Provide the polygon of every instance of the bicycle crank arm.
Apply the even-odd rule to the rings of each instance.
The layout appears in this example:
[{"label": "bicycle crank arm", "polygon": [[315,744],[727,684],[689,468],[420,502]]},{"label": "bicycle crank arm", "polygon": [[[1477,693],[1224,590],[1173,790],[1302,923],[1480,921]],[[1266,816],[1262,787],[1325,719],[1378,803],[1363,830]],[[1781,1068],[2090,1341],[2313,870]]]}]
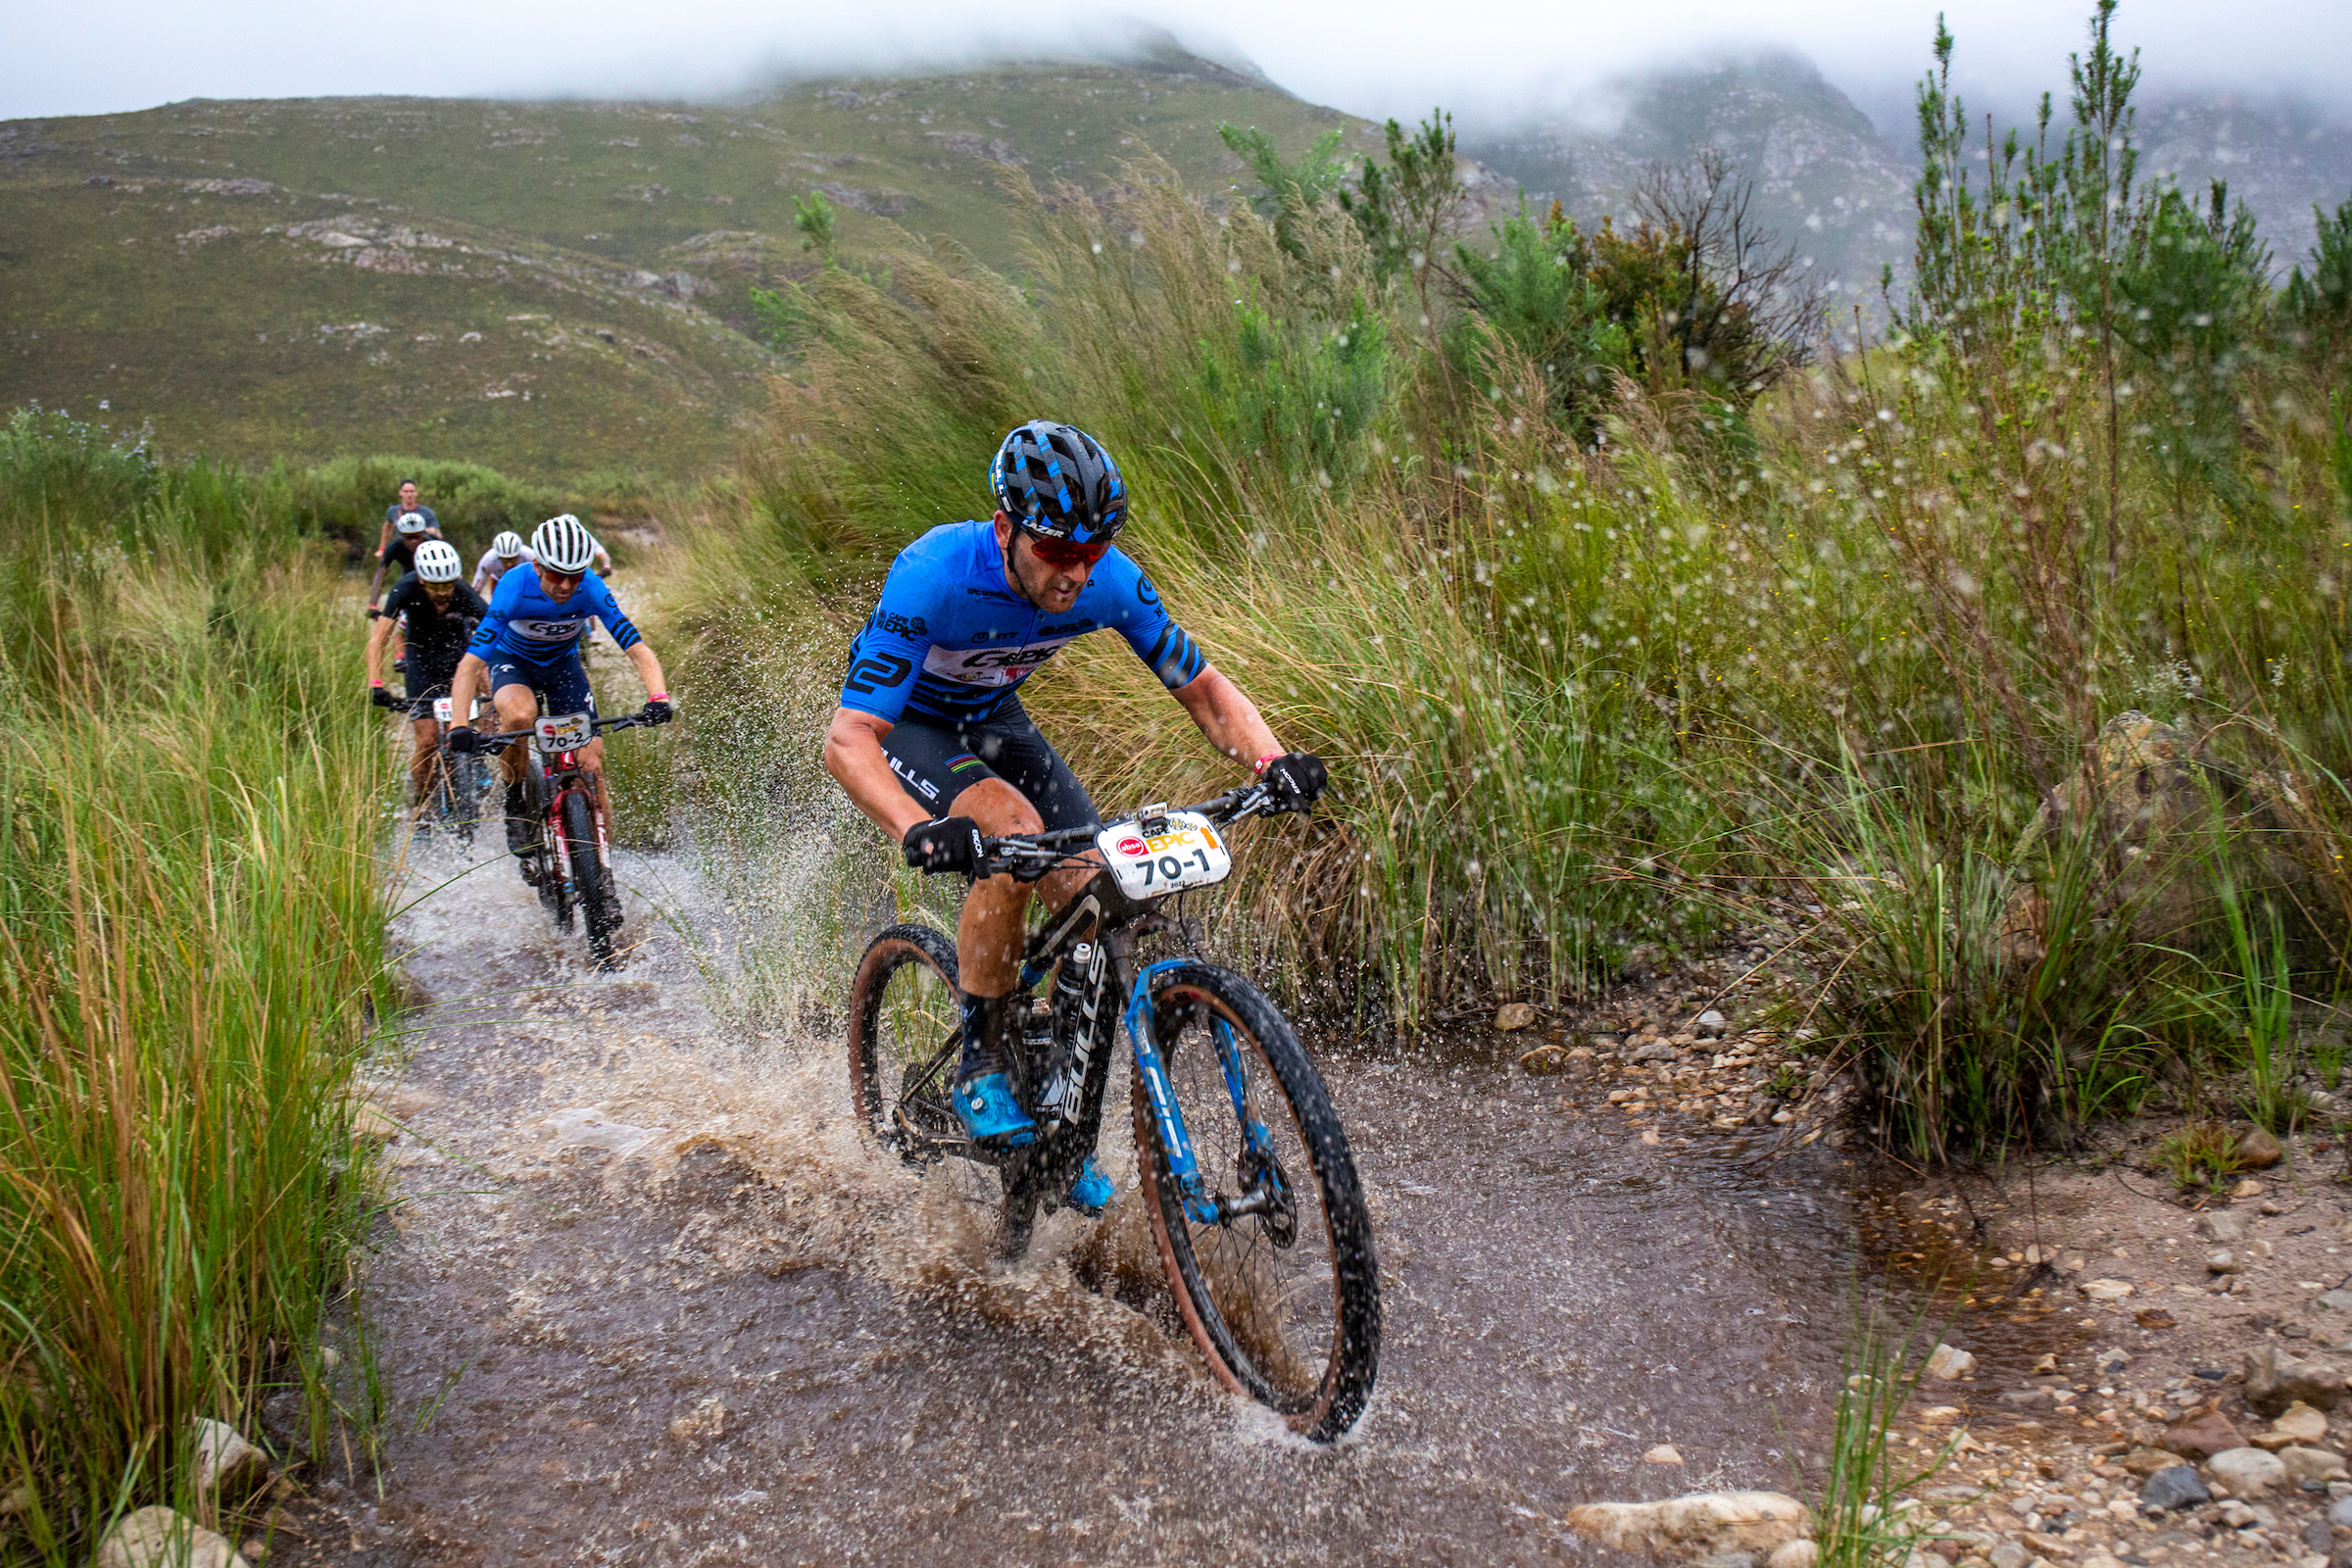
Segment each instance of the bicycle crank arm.
[{"label": "bicycle crank arm", "polygon": [[1152,1030],[1150,987],[1152,976],[1160,970],[1186,963],[1190,959],[1170,959],[1147,967],[1135,980],[1125,1019],[1137,1066],[1169,1168],[1177,1182],[1186,1213],[1195,1223],[1215,1224],[1221,1219],[1218,1201],[1205,1190],[1191,1142]]}]

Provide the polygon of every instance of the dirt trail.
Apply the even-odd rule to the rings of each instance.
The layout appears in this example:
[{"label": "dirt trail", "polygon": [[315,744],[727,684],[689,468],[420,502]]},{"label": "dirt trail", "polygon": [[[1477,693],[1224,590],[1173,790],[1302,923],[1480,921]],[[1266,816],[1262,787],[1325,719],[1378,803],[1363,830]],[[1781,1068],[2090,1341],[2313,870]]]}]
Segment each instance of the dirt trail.
[{"label": "dirt trail", "polygon": [[[408,1129],[390,1148],[400,1205],[370,1263],[369,1311],[390,1375],[383,1486],[329,1482],[295,1517],[306,1541],[281,1537],[273,1561],[687,1564],[937,1558],[970,1562],[1530,1562],[1582,1551],[1556,1521],[1574,1503],[1727,1485],[1787,1487],[1791,1445],[1816,1442],[1843,1325],[1852,1226],[1834,1155],[1811,1150],[1759,1177],[1704,1150],[1650,1147],[1502,1062],[1358,1053],[1346,1040],[1311,1040],[1355,1142],[1374,1204],[1389,1319],[1379,1394],[1355,1436],[1318,1450],[1216,1389],[1169,1313],[1118,1122],[1104,1140],[1122,1200],[1102,1223],[1054,1216],[1018,1271],[992,1271],[952,1204],[858,1144],[836,1041],[760,1035],[718,1017],[681,932],[725,934],[727,918],[680,862],[623,857],[634,956],[617,976],[588,973],[505,864],[493,861],[424,899],[400,924],[424,1007],[388,1102]],[[1684,1468],[1641,1462],[1661,1442],[1679,1448]],[[424,858],[418,891],[459,868]]]}]

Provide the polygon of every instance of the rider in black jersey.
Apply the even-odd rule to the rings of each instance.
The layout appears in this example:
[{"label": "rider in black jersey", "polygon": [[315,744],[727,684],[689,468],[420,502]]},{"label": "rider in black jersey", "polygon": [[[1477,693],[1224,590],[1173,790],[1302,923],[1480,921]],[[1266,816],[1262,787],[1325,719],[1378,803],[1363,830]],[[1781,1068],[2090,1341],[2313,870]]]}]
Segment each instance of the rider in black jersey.
[{"label": "rider in black jersey", "polygon": [[455,547],[442,540],[426,540],[416,549],[416,571],[401,577],[393,587],[370,633],[367,656],[369,700],[386,709],[403,706],[386,690],[380,676],[382,655],[396,625],[406,616],[407,658],[405,685],[415,743],[411,763],[412,794],[420,801],[429,792],[439,747],[439,728],[431,707],[432,699],[450,695],[451,683],[475,622],[488,612],[483,601],[461,581],[464,566]]}]

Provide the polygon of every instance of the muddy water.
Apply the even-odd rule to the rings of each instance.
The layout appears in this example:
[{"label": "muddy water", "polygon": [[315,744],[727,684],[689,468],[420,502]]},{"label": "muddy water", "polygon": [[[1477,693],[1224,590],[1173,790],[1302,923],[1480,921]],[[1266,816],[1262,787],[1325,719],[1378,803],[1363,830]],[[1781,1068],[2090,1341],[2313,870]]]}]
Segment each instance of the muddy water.
[{"label": "muddy water", "polygon": [[[680,863],[623,858],[634,955],[617,976],[587,973],[506,865],[495,860],[424,899],[401,923],[410,973],[431,1000],[386,1072],[389,1103],[411,1130],[390,1148],[399,1203],[368,1267],[368,1312],[388,1378],[382,1478],[328,1482],[271,1560],[392,1563],[781,1563],[935,1558],[969,1562],[1523,1562],[1578,1553],[1556,1521],[1575,1502],[1721,1486],[1786,1487],[1798,1450],[1817,1447],[1842,1335],[1852,1232],[1841,1169],[1818,1150],[1757,1175],[1719,1150],[1644,1146],[1619,1120],[1490,1060],[1358,1052],[1346,1039],[1313,1039],[1372,1194],[1388,1314],[1379,1394],[1355,1435],[1315,1449],[1214,1387],[1167,1308],[1118,1120],[1104,1142],[1123,1200],[1102,1223],[1052,1217],[1022,1268],[991,1269],[980,1234],[939,1190],[868,1155],[849,1123],[839,1039],[760,1034],[715,1012],[707,967],[727,921]],[[419,892],[461,867],[426,854],[412,884]],[[1681,1469],[1641,1462],[1660,1443],[1682,1453]]]}]

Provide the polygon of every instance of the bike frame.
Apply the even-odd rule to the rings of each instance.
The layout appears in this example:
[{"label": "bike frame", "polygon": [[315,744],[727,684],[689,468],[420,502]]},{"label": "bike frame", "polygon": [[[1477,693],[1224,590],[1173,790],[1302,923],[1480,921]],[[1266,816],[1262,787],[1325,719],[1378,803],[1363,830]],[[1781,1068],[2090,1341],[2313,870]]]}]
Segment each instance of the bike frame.
[{"label": "bike frame", "polygon": [[[1123,1018],[1139,1076],[1187,1213],[1196,1223],[1216,1224],[1275,1206],[1275,1196],[1259,1190],[1223,1204],[1208,1191],[1152,1027],[1152,990],[1155,975],[1195,960],[1171,957],[1146,966],[1126,981]],[[1083,932],[1107,949],[1107,960],[1085,993],[1079,1012],[1091,1047],[1102,1005],[1117,992],[1132,958],[1136,929],[1153,916],[1156,902],[1128,899],[1106,871],[1099,874],[1040,930],[1027,946],[1017,990],[1025,995],[1042,983],[1057,961],[1071,961]],[[1007,872],[1031,882],[1058,866],[1078,862],[1099,829],[1091,826],[1032,836],[988,840],[975,878]],[[1273,1147],[1271,1132],[1253,1111],[1239,1044],[1223,1019],[1211,1020],[1223,1076],[1250,1155],[1269,1155]],[[1063,1121],[1039,1143],[1056,1142],[1072,1126],[1085,1133],[1090,1153],[1098,1133],[1106,1067],[1088,1059],[1083,1108],[1077,1117]],[[1224,825],[1272,808],[1271,792],[1259,783],[1192,808]],[[1065,1020],[1055,1018],[1051,1052],[1057,1059],[1074,1048],[1059,1032]],[[1033,1078],[1045,1063],[1029,1062],[1024,1077]]]}]

